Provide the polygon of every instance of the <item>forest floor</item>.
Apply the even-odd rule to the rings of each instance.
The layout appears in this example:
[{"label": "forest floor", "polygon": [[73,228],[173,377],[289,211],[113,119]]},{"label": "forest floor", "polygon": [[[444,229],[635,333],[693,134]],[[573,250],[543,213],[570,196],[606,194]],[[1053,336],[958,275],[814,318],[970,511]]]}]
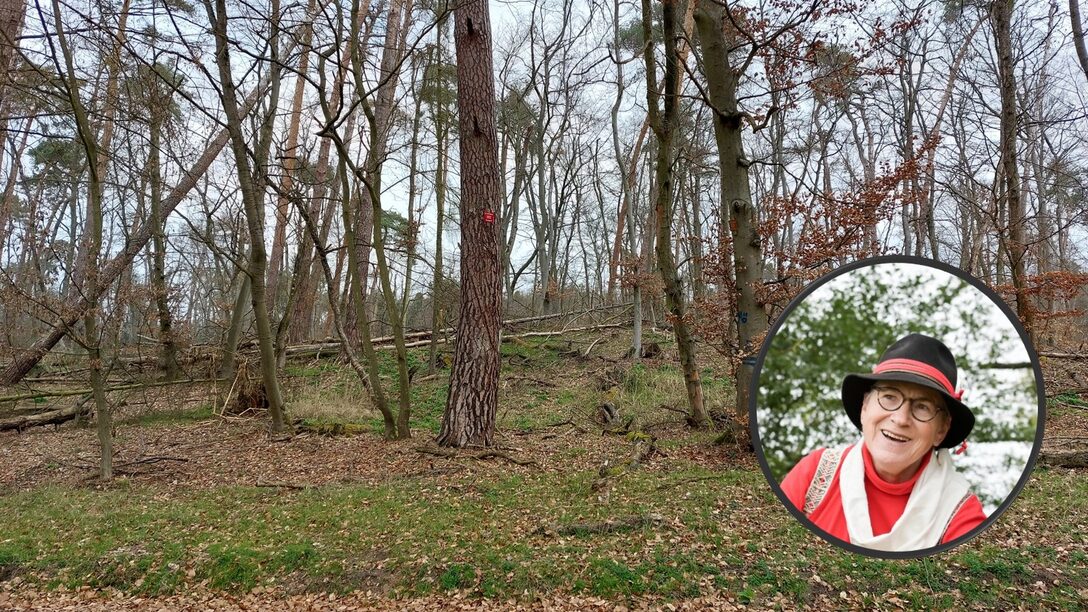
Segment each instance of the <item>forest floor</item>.
[{"label": "forest floor", "polygon": [[[692,431],[683,420],[684,390],[671,343],[661,335],[662,356],[635,365],[623,359],[625,336],[617,331],[598,343],[595,336],[520,339],[504,343],[498,456],[471,449],[450,457],[432,454],[446,394],[445,371],[413,385],[413,439],[389,442],[381,437],[381,424],[350,369],[330,359],[291,362],[285,377],[290,414],[310,430],[288,438],[270,436],[264,415],[221,416],[222,391],[204,385],[178,386],[131,394],[118,410],[115,463],[121,475],[107,486],[96,481],[97,446],[94,428],[68,425],[0,434],[0,609],[138,610],[550,609],[555,610],[793,608],[1078,608],[1088,597],[1088,471],[1039,466],[1017,500],[988,530],[957,548],[924,560],[893,561],[864,558],[828,544],[799,525],[771,492],[753,454],[733,443],[713,443],[730,421],[724,417],[716,431]],[[1088,438],[1088,395],[1063,394],[1049,403],[1046,438]],[[708,406],[719,413],[734,400],[725,362],[708,353],[701,362]],[[597,405],[607,401],[619,408],[618,425],[636,433],[607,433],[595,419]],[[1055,371],[1048,381],[1081,374]]]}]

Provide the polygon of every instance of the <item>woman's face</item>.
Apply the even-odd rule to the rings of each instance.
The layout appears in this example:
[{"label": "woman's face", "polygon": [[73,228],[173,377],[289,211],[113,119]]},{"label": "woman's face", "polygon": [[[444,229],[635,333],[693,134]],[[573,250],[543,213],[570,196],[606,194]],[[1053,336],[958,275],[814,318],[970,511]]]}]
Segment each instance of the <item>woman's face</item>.
[{"label": "woman's face", "polygon": [[[874,467],[881,478],[889,482],[903,482],[913,477],[926,453],[930,451],[943,440],[950,426],[949,416],[944,407],[943,397],[936,391],[913,383],[889,381],[879,381],[876,387],[897,389],[905,399],[899,410],[888,412],[878,403],[876,390],[867,391],[862,404],[861,417],[863,439],[873,460]],[[935,418],[927,422],[917,420],[912,414],[912,400],[932,401],[941,409]]]}]

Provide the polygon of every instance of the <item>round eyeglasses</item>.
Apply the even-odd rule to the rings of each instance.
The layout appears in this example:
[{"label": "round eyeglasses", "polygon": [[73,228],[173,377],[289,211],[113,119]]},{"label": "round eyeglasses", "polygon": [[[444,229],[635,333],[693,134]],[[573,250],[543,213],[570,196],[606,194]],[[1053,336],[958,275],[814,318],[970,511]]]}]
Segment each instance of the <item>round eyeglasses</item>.
[{"label": "round eyeglasses", "polygon": [[915,420],[922,422],[932,421],[941,411],[942,407],[931,400],[924,398],[912,398],[908,400],[900,390],[890,387],[874,386],[873,391],[876,395],[878,405],[887,412],[897,411],[906,401],[910,402],[910,411]]}]

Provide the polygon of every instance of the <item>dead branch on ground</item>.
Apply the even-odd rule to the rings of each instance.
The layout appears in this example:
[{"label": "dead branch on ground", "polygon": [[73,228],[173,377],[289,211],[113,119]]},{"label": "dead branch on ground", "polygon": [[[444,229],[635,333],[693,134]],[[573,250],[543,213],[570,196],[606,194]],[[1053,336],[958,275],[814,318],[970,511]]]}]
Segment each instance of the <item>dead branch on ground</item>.
[{"label": "dead branch on ground", "polygon": [[613,466],[606,460],[598,470],[598,477],[591,486],[591,490],[597,493],[599,498],[603,500],[607,499],[613,482],[628,473],[635,470],[654,454],[660,452],[657,448],[656,443],[657,439],[640,431],[635,431],[630,434],[634,441],[632,451],[627,460]]}]

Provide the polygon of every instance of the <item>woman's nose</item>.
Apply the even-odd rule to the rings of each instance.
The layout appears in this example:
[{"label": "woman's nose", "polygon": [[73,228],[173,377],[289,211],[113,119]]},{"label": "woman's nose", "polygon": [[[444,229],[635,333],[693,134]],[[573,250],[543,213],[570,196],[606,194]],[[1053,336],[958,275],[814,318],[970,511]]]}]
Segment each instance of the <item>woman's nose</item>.
[{"label": "woman's nose", "polygon": [[905,402],[899,409],[892,413],[891,417],[894,423],[901,426],[908,426],[912,418],[910,414],[909,402]]}]

